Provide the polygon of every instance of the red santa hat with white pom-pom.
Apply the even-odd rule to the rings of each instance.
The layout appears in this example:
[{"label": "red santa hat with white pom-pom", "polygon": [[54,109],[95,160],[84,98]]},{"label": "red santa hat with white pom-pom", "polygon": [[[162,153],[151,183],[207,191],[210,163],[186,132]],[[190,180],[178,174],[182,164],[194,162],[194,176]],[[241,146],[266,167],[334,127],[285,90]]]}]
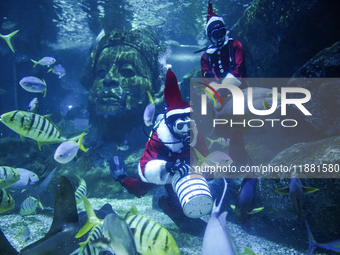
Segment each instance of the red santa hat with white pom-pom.
[{"label": "red santa hat with white pom-pom", "polygon": [[[223,26],[225,25],[223,18],[219,16],[213,12],[213,8],[211,0],[209,0],[208,7],[207,16],[206,33],[208,35],[209,35],[208,32],[209,31],[213,30],[209,27],[214,26],[214,24],[222,22]],[[218,22],[215,22],[216,21]]]}]

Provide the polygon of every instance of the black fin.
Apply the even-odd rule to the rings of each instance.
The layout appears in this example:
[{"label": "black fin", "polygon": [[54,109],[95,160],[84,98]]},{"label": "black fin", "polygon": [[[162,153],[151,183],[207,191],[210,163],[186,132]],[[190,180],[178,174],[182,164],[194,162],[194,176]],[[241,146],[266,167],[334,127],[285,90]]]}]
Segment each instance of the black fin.
[{"label": "black fin", "polygon": [[66,224],[74,223],[78,223],[78,216],[73,186],[68,178],[64,176],[59,177],[59,182],[55,198],[54,214],[52,226],[46,236],[52,235],[62,230]]},{"label": "black fin", "polygon": [[0,254],[3,255],[19,255],[20,253],[16,251],[13,247],[9,242],[3,233],[1,229],[0,230]]}]

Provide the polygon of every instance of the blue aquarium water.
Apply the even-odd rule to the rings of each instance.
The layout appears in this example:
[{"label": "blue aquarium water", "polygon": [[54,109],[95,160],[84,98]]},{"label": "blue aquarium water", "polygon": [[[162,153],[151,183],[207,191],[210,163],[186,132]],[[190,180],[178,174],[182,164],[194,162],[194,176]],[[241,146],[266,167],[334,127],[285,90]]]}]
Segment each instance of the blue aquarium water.
[{"label": "blue aquarium water", "polygon": [[13,0],[0,3],[0,254],[141,254],[145,255],[210,254],[340,254],[340,182],[339,82],[340,66],[339,3],[317,0],[313,1],[179,0],[63,0],[35,1]]}]

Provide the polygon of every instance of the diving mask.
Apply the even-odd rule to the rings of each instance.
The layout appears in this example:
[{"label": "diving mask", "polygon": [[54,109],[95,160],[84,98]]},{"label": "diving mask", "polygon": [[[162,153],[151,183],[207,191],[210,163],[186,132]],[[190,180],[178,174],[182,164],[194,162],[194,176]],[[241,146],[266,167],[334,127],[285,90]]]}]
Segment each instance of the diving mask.
[{"label": "diving mask", "polygon": [[225,27],[222,27],[214,29],[210,32],[210,37],[215,41],[217,41],[221,39],[224,39],[222,38],[226,35],[227,29]]},{"label": "diving mask", "polygon": [[178,119],[174,122],[173,127],[174,132],[178,134],[183,134],[187,133],[193,128],[197,125],[196,124],[194,120],[190,119],[188,116],[183,119]]}]

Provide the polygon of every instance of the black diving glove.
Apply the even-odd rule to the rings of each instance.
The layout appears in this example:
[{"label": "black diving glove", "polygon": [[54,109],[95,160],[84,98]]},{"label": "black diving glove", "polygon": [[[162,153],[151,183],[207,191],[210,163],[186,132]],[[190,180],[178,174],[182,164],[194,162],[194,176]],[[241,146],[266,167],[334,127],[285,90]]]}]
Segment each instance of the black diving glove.
[{"label": "black diving glove", "polygon": [[188,164],[182,163],[171,162],[167,162],[165,166],[166,171],[170,173],[172,176],[177,172],[179,172],[181,177],[186,176],[190,171],[190,166]]},{"label": "black diving glove", "polygon": [[210,71],[208,71],[204,73],[204,77],[207,78],[214,78],[214,74],[215,76],[214,72]]}]

